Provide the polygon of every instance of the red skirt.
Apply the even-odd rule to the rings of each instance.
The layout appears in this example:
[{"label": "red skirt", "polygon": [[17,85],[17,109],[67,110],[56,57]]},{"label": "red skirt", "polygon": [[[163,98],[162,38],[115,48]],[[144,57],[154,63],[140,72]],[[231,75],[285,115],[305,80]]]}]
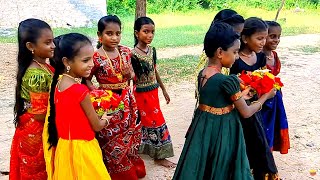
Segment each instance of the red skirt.
[{"label": "red skirt", "polygon": [[122,90],[122,94],[121,95],[125,106],[123,111],[120,111],[113,115],[109,125],[100,131],[96,137],[99,143],[102,150],[104,162],[110,175],[112,180],[120,180],[124,179],[129,180],[136,180],[145,176],[146,174],[145,168],[143,160],[139,157],[138,152],[139,146],[141,142],[141,125],[138,121],[138,111],[136,101],[134,97],[129,88],[127,88]]},{"label": "red skirt", "polygon": [[142,129],[142,141],[140,146],[139,153],[146,154],[155,159],[163,159],[174,156],[173,148],[170,134],[160,107],[158,92],[158,88],[150,91],[142,92],[135,92],[135,96],[137,100],[138,107],[141,119]]},{"label": "red skirt", "polygon": [[10,165],[10,169],[9,180],[46,180],[47,176],[43,150],[42,135],[44,125],[44,121],[38,121],[34,119],[34,114],[26,113],[19,117],[19,124],[15,132],[12,142],[11,151]]}]

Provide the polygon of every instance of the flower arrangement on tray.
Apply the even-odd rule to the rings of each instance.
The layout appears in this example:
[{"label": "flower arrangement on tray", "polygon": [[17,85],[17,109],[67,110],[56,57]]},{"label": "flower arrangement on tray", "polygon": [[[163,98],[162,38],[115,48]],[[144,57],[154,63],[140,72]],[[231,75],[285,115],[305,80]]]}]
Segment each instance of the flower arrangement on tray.
[{"label": "flower arrangement on tray", "polygon": [[105,90],[97,89],[90,92],[91,101],[95,110],[98,115],[98,116],[102,116],[106,111],[110,115],[122,110],[124,110],[124,103],[121,98],[121,96],[115,93],[114,93],[110,90]]},{"label": "flower arrangement on tray", "polygon": [[280,90],[282,86],[283,88],[283,84],[280,79],[280,78],[275,76],[271,73],[270,73],[268,69],[263,69],[265,70],[256,70],[252,72],[241,71],[243,72],[237,76],[241,79],[240,85],[240,89],[243,90],[247,88],[249,86],[253,88],[255,92],[256,93],[260,96],[268,92],[273,88],[275,88],[278,90]]}]

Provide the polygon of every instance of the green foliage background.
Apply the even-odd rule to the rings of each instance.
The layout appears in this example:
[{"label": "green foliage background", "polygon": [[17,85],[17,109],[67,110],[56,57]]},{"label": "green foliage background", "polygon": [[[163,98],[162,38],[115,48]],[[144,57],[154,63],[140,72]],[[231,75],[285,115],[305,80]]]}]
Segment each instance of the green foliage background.
[{"label": "green foliage background", "polygon": [[[267,10],[274,10],[278,8],[281,3],[281,0],[147,0],[147,9],[148,13],[153,14],[161,13],[166,12],[185,12],[189,10],[200,9],[208,9],[219,10],[221,9],[242,6],[257,8],[261,8]],[[107,0],[108,8],[107,6],[108,13],[112,14],[116,14],[124,16],[129,15],[135,12],[135,4],[136,0]],[[301,8],[316,9],[320,9],[320,0],[286,0],[285,8],[292,9],[297,7]]]}]

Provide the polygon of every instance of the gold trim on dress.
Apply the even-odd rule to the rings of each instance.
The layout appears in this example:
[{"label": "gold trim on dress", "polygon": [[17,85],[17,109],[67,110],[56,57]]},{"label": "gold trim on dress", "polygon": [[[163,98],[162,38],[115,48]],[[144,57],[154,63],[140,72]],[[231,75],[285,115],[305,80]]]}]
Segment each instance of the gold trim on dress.
[{"label": "gold trim on dress", "polygon": [[234,104],[232,104],[222,108],[217,108],[213,107],[203,104],[199,104],[198,109],[199,109],[203,111],[211,113],[217,115],[221,115],[230,113],[234,108]]},{"label": "gold trim on dress", "polygon": [[99,86],[105,89],[116,90],[120,89],[124,89],[124,88],[128,87],[128,82],[122,82],[124,83],[109,84],[99,84]]},{"label": "gold trim on dress", "polygon": [[233,102],[239,100],[242,96],[241,92],[240,91],[236,93],[229,98],[233,101]]}]

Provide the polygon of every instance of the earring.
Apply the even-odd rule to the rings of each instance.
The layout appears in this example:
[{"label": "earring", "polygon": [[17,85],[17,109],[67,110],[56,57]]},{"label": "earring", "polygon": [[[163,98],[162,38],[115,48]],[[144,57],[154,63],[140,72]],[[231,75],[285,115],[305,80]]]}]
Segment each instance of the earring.
[{"label": "earring", "polygon": [[34,50],[31,50],[32,54],[34,54]]},{"label": "earring", "polygon": [[67,66],[67,73],[69,73],[71,68],[70,66]]}]

